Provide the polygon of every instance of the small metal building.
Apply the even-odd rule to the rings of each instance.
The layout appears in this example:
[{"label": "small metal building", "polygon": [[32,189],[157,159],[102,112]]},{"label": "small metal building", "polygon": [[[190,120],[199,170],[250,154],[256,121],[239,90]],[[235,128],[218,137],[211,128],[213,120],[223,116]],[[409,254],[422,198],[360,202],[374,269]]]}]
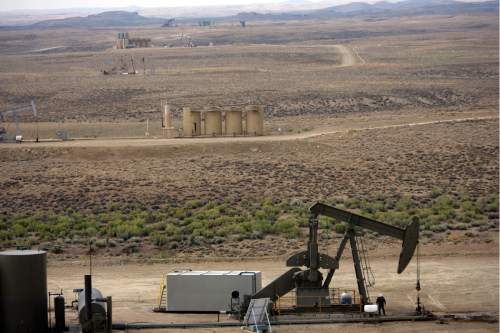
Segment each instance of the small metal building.
[{"label": "small metal building", "polygon": [[46,333],[48,328],[47,303],[47,281],[46,252],[42,251],[26,250],[13,250],[0,252],[0,332],[5,333],[32,332]]},{"label": "small metal building", "polygon": [[225,311],[230,311],[231,297],[233,292],[238,291],[239,297],[239,301],[243,302],[244,295],[252,295],[261,289],[262,285],[261,276],[261,272],[257,271],[180,271],[168,273],[166,278],[167,294],[167,307],[168,311],[190,312]]}]

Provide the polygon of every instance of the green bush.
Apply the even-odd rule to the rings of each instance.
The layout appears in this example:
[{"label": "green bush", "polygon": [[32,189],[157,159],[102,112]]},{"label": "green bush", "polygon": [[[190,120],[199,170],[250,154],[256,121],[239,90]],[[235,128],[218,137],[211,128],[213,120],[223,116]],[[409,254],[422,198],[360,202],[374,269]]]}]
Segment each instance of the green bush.
[{"label": "green bush", "polygon": [[97,239],[95,242],[95,246],[98,248],[105,248],[107,245],[107,241],[104,239]]},{"label": "green bush", "polygon": [[167,244],[167,238],[165,235],[158,232],[154,232],[151,236],[152,238],[153,244],[159,247],[162,247]]},{"label": "green bush", "polygon": [[430,230],[434,232],[443,232],[447,230],[448,230],[448,228],[447,224],[441,223],[442,224],[437,224],[430,226]]},{"label": "green bush", "polygon": [[442,193],[442,191],[441,190],[437,188],[433,188],[430,193],[430,197],[434,199],[435,198],[439,197]]},{"label": "green bush", "polygon": [[410,197],[403,196],[396,202],[395,207],[397,211],[406,211],[410,209],[412,207],[413,203]]},{"label": "green bush", "polygon": [[19,223],[14,223],[16,224],[12,225],[11,232],[14,237],[25,237],[27,234],[26,228],[21,224]]},{"label": "green bush", "polygon": [[253,223],[253,231],[259,232],[263,235],[272,232],[273,228],[272,224],[267,220],[258,220]]},{"label": "green bush", "polygon": [[281,219],[276,222],[273,226],[273,232],[277,234],[283,235],[289,238],[295,238],[299,236],[300,236],[300,230],[299,230],[297,221],[293,218],[287,218],[285,219]]},{"label": "green bush", "polygon": [[346,229],[347,228],[345,223],[337,223],[334,228],[336,233],[343,234],[345,233]]}]

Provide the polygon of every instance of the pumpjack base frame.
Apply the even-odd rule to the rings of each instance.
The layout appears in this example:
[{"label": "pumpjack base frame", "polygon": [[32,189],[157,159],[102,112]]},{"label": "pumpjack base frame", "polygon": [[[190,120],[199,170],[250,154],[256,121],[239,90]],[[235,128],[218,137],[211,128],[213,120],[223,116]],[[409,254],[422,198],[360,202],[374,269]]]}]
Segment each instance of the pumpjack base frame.
[{"label": "pumpjack base frame", "polygon": [[[170,310],[167,308],[163,307],[159,308],[157,307],[153,309],[153,312],[160,313],[168,313],[187,314],[219,314],[222,312],[220,311],[196,311],[176,310]],[[229,313],[229,311],[225,312],[228,313]]]},{"label": "pumpjack base frame", "polygon": [[361,304],[351,304],[347,305],[335,304],[319,307],[297,307],[295,306],[287,308],[281,308],[278,310],[274,310],[272,314],[279,315],[288,315],[308,313],[312,313],[316,314],[321,313],[326,313],[330,314],[335,313],[357,313],[362,312],[362,308]]}]

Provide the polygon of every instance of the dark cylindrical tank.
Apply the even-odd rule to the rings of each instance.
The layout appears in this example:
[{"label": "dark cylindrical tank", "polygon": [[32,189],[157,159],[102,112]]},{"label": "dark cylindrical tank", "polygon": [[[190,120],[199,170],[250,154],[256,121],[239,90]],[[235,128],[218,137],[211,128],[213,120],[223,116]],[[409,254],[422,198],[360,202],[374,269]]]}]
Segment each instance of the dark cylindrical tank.
[{"label": "dark cylindrical tank", "polygon": [[47,282],[46,259],[46,252],[42,251],[25,250],[0,251],[0,332],[5,333],[34,332],[46,333],[48,329],[47,300]]},{"label": "dark cylindrical tank", "polygon": [[352,296],[349,294],[344,292],[344,293],[341,294],[340,300],[340,304],[345,305],[351,305],[352,303]]},{"label": "dark cylindrical tank", "polygon": [[55,319],[55,332],[58,333],[64,332],[65,328],[65,300],[63,296],[58,296],[54,298]]},{"label": "dark cylindrical tank", "polygon": [[[101,301],[94,301],[97,300],[102,300],[103,297],[101,293],[98,289],[92,288],[91,299],[92,299],[91,306],[93,326],[97,331],[102,331],[106,329],[106,313],[105,302]],[[78,298],[78,312],[79,320],[82,325],[86,322],[87,317],[86,312],[87,307],[85,299],[85,290],[80,292]]]}]

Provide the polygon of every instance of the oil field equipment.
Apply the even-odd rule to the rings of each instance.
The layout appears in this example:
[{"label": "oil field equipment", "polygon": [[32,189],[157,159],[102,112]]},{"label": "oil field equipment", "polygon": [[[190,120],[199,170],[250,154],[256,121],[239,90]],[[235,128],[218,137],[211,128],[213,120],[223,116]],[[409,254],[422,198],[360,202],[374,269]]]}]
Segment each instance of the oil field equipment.
[{"label": "oil field equipment", "polygon": [[272,307],[271,302],[269,298],[262,298],[260,299],[253,299],[251,300],[244,318],[243,321],[243,325],[247,327],[251,331],[259,333],[262,332],[272,332],[271,324],[269,317],[269,313]]},{"label": "oil field equipment", "polygon": [[23,114],[30,113],[33,115],[37,124],[36,129],[36,141],[39,142],[38,131],[38,121],[37,110],[36,105],[34,100],[31,100],[30,104],[23,105],[9,110],[0,111],[0,141],[4,141],[7,137],[7,129],[1,125],[8,116],[12,116],[15,122],[16,129],[15,134],[13,139],[17,142],[21,142],[23,139],[21,131],[19,125],[19,116]]},{"label": "oil field equipment", "polygon": [[112,297],[103,298],[102,294],[98,289],[92,288],[92,284],[91,275],[85,275],[84,285],[84,289],[79,290],[77,305],[78,317],[81,327],[83,333],[95,333],[102,332],[111,333],[112,323]]},{"label": "oil field equipment", "polygon": [[[310,208],[309,227],[309,238],[306,250],[294,254],[286,260],[286,265],[292,268],[277,278],[258,292],[250,296],[246,296],[242,309],[244,312],[248,307],[251,299],[267,298],[276,303],[280,303],[280,298],[295,289],[295,304],[291,304],[288,308],[280,309],[285,313],[353,311],[363,311],[364,305],[371,304],[367,288],[368,281],[366,277],[370,272],[365,252],[355,229],[360,228],[370,230],[382,235],[393,237],[402,240],[402,246],[397,269],[397,273],[402,273],[410,262],[418,243],[419,233],[419,223],[415,219],[404,229],[386,224],[343,210],[321,203],[316,203]],[[347,227],[343,238],[340,243],[335,258],[318,251],[318,218],[321,214],[347,223]],[[358,292],[345,292],[341,290],[328,288],[337,269],[344,250],[349,241],[354,264]],[[319,269],[327,269],[328,273],[325,279]],[[308,267],[304,270],[298,267]]]},{"label": "oil field equipment", "polygon": [[[182,270],[169,273],[162,279],[157,309],[155,307],[156,312],[204,313],[211,313],[230,312],[236,307],[243,302],[243,295],[252,295],[259,291],[262,285],[261,278],[261,272],[257,271],[200,271]],[[168,307],[165,306],[165,297],[167,302]]]},{"label": "oil field equipment", "polygon": [[37,332],[44,333],[48,331],[47,300],[47,265],[46,252],[42,251],[28,250],[12,250],[0,252],[0,332],[5,333],[32,332]]}]

